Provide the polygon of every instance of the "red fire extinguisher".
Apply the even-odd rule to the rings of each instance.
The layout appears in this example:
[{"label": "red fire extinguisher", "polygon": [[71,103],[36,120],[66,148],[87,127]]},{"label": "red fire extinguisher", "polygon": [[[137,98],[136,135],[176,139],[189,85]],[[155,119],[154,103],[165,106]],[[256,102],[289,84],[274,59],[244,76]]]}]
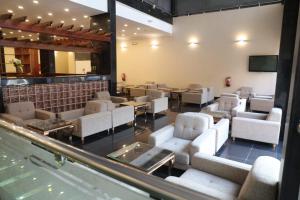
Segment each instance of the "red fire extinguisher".
[{"label": "red fire extinguisher", "polygon": [[231,77],[226,77],[225,80],[225,85],[226,87],[230,87],[231,85]]}]

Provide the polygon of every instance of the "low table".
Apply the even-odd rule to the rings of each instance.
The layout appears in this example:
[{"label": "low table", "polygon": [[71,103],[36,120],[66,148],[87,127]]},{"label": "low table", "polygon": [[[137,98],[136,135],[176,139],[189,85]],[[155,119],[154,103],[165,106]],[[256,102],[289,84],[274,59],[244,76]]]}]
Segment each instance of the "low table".
[{"label": "low table", "polygon": [[136,117],[140,114],[144,114],[145,116],[145,123],[147,120],[147,110],[148,106],[146,102],[141,102],[130,101],[126,102],[120,103],[120,106],[133,106],[134,108],[134,120],[136,125]]},{"label": "low table", "polygon": [[187,92],[187,89],[175,89],[177,90],[173,90],[170,92],[170,96],[172,100],[173,98],[173,96],[176,95],[177,99],[177,104],[180,109],[181,109],[182,97],[182,93]]},{"label": "low table", "polygon": [[[27,124],[27,127],[44,135],[48,135],[52,132],[56,132],[60,130],[67,129],[73,129],[74,127],[74,125],[69,121],[58,119],[50,119],[48,120],[44,120]],[[72,132],[70,136],[69,137],[70,142],[72,139]]]},{"label": "low table", "polygon": [[222,119],[230,119],[230,116],[228,114],[224,113],[211,111],[207,111],[203,110],[203,111],[200,112],[203,113],[204,113],[212,116],[214,121],[214,124],[216,124]]},{"label": "low table", "polygon": [[169,175],[171,175],[171,170],[175,161],[175,153],[171,151],[159,148],[160,147],[154,147],[148,144],[143,143],[139,142],[136,142],[119,150],[107,155],[107,157],[132,167],[143,171],[147,173],[148,174],[150,174],[159,168],[167,163],[169,164]]}]

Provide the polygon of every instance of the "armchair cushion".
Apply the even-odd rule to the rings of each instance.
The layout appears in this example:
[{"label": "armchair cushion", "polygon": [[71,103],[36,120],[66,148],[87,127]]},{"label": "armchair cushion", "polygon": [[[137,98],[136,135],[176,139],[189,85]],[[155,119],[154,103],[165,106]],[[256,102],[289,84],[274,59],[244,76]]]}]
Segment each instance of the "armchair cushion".
[{"label": "armchair cushion", "polygon": [[65,120],[73,120],[77,119],[82,116],[84,115],[84,108],[80,109],[79,109],[67,111],[58,113],[58,118]]},{"label": "armchair cushion", "polygon": [[274,158],[265,156],[261,156],[255,161],[251,170],[247,177],[247,178],[243,185],[239,194],[238,199],[273,200],[277,198],[277,191],[279,179],[280,165],[280,161]]},{"label": "armchair cushion", "polygon": [[178,114],[176,118],[175,124],[174,137],[175,137],[187,140],[192,140],[194,139],[202,133],[203,131],[208,129],[209,121],[208,123],[208,118],[202,117],[203,116],[196,114],[198,115],[192,114],[193,115],[185,114]]},{"label": "armchair cushion", "polygon": [[33,102],[19,102],[15,103],[11,103],[7,105],[7,113],[15,116],[19,117],[24,120],[32,119],[36,118],[35,113],[35,108]]},{"label": "armchair cushion", "polygon": [[231,113],[231,110],[239,105],[239,99],[235,97],[223,96],[221,96],[219,101],[219,105],[218,110],[223,111],[230,111]]}]

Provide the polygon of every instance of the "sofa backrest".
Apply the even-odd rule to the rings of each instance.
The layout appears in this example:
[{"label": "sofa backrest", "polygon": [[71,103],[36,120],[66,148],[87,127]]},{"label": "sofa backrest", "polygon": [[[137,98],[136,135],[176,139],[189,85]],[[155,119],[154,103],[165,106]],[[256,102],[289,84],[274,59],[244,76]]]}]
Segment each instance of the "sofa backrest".
[{"label": "sofa backrest", "polygon": [[96,101],[88,101],[86,104],[85,108],[84,109],[84,115],[88,115],[100,112],[103,112],[108,110],[107,105],[107,103],[106,102]]},{"label": "sofa backrest", "polygon": [[96,99],[103,100],[110,100],[111,99],[110,94],[108,91],[100,91],[102,92],[97,92],[96,95]]},{"label": "sofa backrest", "polygon": [[267,119],[268,121],[281,122],[282,114],[282,109],[278,108],[272,108],[270,112],[267,117]]},{"label": "sofa backrest", "polygon": [[158,83],[157,86],[157,88],[168,88],[166,84],[164,83]]},{"label": "sofa backrest", "polygon": [[250,94],[253,93],[253,88],[251,87],[241,87],[241,89],[240,87],[238,91],[240,91],[240,96],[243,97],[249,97]]},{"label": "sofa backrest", "polygon": [[203,116],[198,113],[181,113],[183,114],[178,114],[176,118],[175,123],[174,137],[175,137],[187,140],[193,140],[198,136],[204,131],[208,129],[208,118]]},{"label": "sofa backrest", "polygon": [[146,94],[149,98],[150,101],[154,99],[156,99],[160,98],[165,97],[165,93],[163,91],[157,90],[148,90],[147,89]]},{"label": "sofa backrest", "polygon": [[29,101],[27,102],[23,102],[11,103],[7,104],[7,113],[15,116],[19,117],[24,120],[33,119],[35,118],[35,108],[33,102],[29,102]]},{"label": "sofa backrest", "polygon": [[239,97],[239,95],[238,94],[228,93],[222,93],[221,96],[235,97]]},{"label": "sofa backrest", "polygon": [[240,102],[238,97],[228,96],[221,96],[219,100],[219,106],[218,110],[225,111],[230,111],[234,108],[239,105],[239,101]]},{"label": "sofa backrest", "polygon": [[191,84],[189,84],[188,89],[191,90],[201,90],[199,89],[203,88],[201,84],[193,83]]},{"label": "sofa backrest", "polygon": [[266,156],[261,156],[255,161],[240,191],[238,198],[240,200],[272,200],[277,199],[277,193],[279,180],[280,168],[280,161],[272,157]]}]

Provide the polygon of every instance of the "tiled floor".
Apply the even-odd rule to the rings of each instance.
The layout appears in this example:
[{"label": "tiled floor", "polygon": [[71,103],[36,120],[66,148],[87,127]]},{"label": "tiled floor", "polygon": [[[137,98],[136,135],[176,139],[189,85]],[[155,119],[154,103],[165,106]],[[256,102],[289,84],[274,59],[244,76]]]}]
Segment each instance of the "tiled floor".
[{"label": "tiled floor", "polygon": [[[200,109],[199,106],[193,105],[185,105],[181,109],[173,108],[168,111],[166,115],[158,114],[154,120],[151,115],[147,115],[147,122],[144,121],[144,116],[138,116],[137,127],[132,127],[125,125],[119,127],[115,129],[115,134],[107,135],[107,132],[103,132],[86,138],[85,140],[85,144],[81,145],[80,141],[77,137],[73,139],[73,145],[77,147],[81,148],[87,151],[101,156],[105,156],[110,153],[121,148],[125,144],[127,145],[135,142],[136,141],[147,142],[149,134],[175,121],[176,116],[179,110],[183,112],[199,112]],[[243,162],[248,164],[252,164],[257,157],[262,156],[272,156],[279,159],[281,158],[282,144],[281,141],[274,151],[272,145],[256,142],[238,139],[234,143],[230,138],[216,155],[218,156],[226,158],[237,161]]]}]

